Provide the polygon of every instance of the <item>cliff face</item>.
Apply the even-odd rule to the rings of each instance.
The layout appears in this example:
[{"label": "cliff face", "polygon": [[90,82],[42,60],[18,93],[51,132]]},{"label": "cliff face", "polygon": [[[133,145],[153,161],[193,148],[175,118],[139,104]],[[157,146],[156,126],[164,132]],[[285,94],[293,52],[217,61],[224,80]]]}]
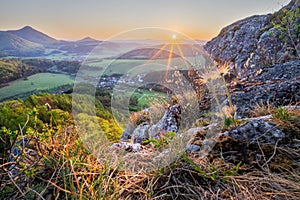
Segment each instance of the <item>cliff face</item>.
[{"label": "cliff face", "polygon": [[274,64],[282,63],[300,58],[300,13],[299,9],[300,5],[300,0],[293,0],[288,4],[277,12],[273,14],[254,16],[238,21],[222,29],[218,36],[214,38],[205,45],[205,48],[215,61],[230,62],[234,64],[237,73],[242,74],[249,68],[257,68]]}]

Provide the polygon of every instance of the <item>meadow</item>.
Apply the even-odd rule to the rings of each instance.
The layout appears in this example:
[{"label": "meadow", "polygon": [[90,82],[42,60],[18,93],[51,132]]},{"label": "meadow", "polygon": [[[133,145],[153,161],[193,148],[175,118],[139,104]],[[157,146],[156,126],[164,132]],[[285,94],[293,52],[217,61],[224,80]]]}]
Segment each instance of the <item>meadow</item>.
[{"label": "meadow", "polygon": [[8,86],[1,88],[0,89],[0,101],[7,98],[37,90],[46,90],[55,88],[64,85],[71,84],[74,82],[74,78],[68,75],[63,74],[45,73],[39,73],[34,75],[30,76],[26,79],[20,79],[16,81],[11,82]]},{"label": "meadow", "polygon": [[[150,67],[150,64],[159,65],[163,66],[167,66],[168,62],[168,59],[147,60],[129,59],[102,59],[98,60],[96,59],[92,59],[90,60],[85,61],[85,64],[90,65],[88,66],[94,67],[94,70],[89,69],[84,71],[85,74],[93,76],[97,71],[97,75],[106,74],[106,75],[119,74],[129,74],[134,75],[132,74],[146,73],[154,70]],[[191,63],[200,63],[201,65],[205,63],[205,59],[201,56],[197,56],[199,57],[187,57],[186,56],[185,61],[181,58],[172,58],[171,61],[172,66],[177,66],[181,69],[190,69]],[[143,65],[145,65],[144,69]]]}]

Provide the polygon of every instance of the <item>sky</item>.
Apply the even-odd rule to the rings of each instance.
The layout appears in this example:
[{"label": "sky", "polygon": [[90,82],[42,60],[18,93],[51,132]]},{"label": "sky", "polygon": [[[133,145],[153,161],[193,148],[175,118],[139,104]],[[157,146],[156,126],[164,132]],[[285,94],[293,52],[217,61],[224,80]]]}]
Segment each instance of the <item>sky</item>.
[{"label": "sky", "polygon": [[256,14],[265,14],[274,12],[278,10],[289,2],[289,0],[0,0],[0,30],[6,30],[19,29],[24,26],[28,25],[53,37],[59,39],[74,40],[81,39],[88,36],[98,39],[105,39],[110,38],[122,32],[138,28],[149,27],[157,27],[171,29],[185,34],[192,38],[197,39],[208,40],[216,36],[223,27],[243,18]]}]

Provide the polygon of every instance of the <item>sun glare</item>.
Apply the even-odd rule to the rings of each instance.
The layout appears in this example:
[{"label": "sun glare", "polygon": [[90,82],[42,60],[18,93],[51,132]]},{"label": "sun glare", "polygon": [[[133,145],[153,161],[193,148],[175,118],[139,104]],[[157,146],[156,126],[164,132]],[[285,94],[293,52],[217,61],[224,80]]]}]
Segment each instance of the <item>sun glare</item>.
[{"label": "sun glare", "polygon": [[173,34],[172,37],[172,39],[176,39],[177,38],[176,34]]}]

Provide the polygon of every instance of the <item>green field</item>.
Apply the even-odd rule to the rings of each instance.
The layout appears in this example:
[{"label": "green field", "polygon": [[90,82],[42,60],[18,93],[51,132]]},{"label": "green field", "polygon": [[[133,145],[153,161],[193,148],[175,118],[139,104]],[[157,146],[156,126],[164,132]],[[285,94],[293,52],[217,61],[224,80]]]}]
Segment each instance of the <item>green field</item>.
[{"label": "green field", "polygon": [[150,105],[154,103],[160,103],[167,102],[167,94],[160,92],[151,92],[147,90],[140,90],[138,93],[138,91],[134,93],[138,98],[138,106],[140,107],[144,107],[146,105]]},{"label": "green field", "polygon": [[68,75],[62,74],[44,73],[40,73],[28,77],[28,79],[26,80],[21,79],[10,83],[9,86],[4,87],[0,89],[0,100],[15,96],[21,94],[37,90],[46,90],[58,87],[64,85],[68,84],[72,84],[75,80]]},{"label": "green field", "polygon": [[[96,76],[104,74],[110,75],[115,74],[136,74],[150,72],[148,71],[153,71],[153,68],[151,68],[151,64],[157,65],[158,64],[162,65],[161,68],[162,68],[166,67],[168,63],[168,59],[148,60],[125,59],[115,59],[109,60],[111,59],[98,60],[94,59],[96,60],[91,60],[84,63],[94,67],[94,70],[84,70],[84,74],[91,76],[96,75]],[[194,64],[196,58],[194,57],[189,57],[185,58],[187,62],[184,62],[182,58],[173,58],[171,61],[171,66],[177,66],[182,69],[189,69],[191,65],[185,66],[188,64]],[[199,56],[196,61],[202,64],[206,63],[205,62],[203,58]]]},{"label": "green field", "polygon": [[126,98],[130,97],[130,99],[135,99],[135,103],[130,105],[130,110],[133,111],[137,111],[150,107],[151,105],[158,104],[163,105],[161,104],[165,103],[169,101],[169,98],[167,94],[162,92],[154,91],[150,91],[147,89],[136,89],[133,93],[129,91],[123,90],[117,91],[117,94],[114,95],[115,97],[120,98]]}]

